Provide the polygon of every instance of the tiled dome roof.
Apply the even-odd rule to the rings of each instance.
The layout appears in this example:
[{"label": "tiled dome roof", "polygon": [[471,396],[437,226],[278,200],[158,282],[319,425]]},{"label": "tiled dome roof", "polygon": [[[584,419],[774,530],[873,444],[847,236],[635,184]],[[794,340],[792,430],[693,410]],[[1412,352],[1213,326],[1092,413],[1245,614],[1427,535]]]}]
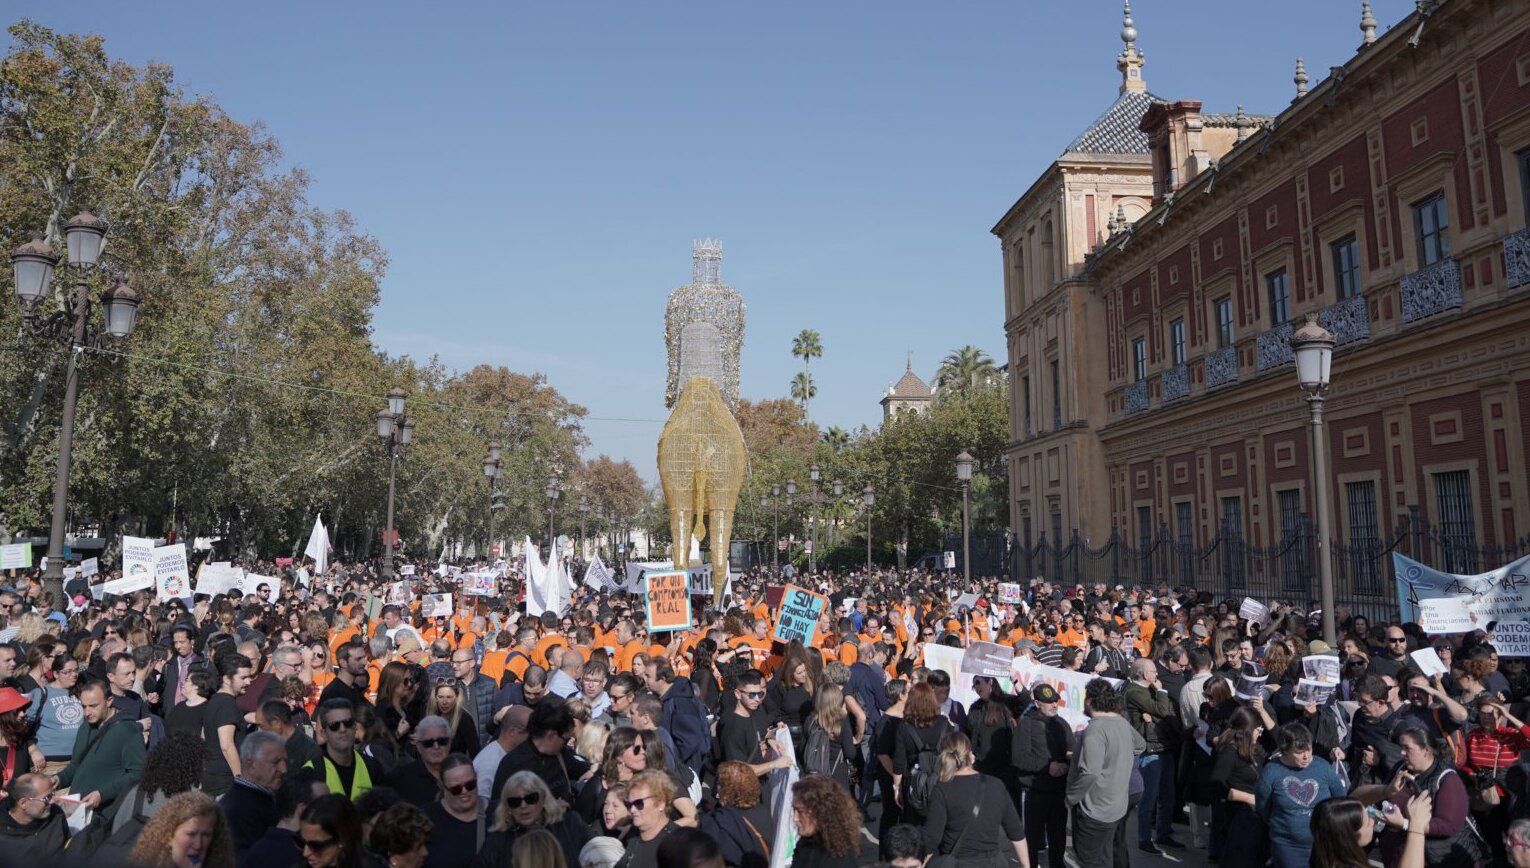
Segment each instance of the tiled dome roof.
[{"label": "tiled dome roof", "polygon": [[1095,153],[1149,153],[1149,137],[1138,128],[1143,116],[1154,102],[1164,102],[1161,98],[1147,92],[1126,91],[1106,111],[1068,145],[1064,152]]}]

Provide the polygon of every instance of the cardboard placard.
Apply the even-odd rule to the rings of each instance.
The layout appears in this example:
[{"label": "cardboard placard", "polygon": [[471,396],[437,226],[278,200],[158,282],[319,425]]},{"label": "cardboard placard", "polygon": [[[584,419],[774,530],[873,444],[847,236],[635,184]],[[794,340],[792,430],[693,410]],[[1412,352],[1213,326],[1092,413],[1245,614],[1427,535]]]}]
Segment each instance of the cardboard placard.
[{"label": "cardboard placard", "polygon": [[99,574],[99,558],[92,557],[82,560],[79,569],[79,575],[83,578],[92,578]]},{"label": "cardboard placard", "polygon": [[464,574],[462,581],[464,593],[468,595],[485,596],[494,596],[496,589],[496,573],[487,569]]},{"label": "cardboard placard", "polygon": [[136,590],[148,588],[154,586],[154,550],[153,539],[122,536],[122,578],[106,584],[117,586],[106,592],[116,594],[123,594]]},{"label": "cardboard placard", "polygon": [[649,632],[663,632],[690,629],[692,617],[688,574],[684,571],[646,573],[645,577],[647,618]]},{"label": "cardboard placard", "polygon": [[970,610],[975,609],[980,598],[974,593],[962,593],[955,601],[953,605],[953,611],[959,611],[964,608]]},{"label": "cardboard placard", "polygon": [[785,586],[781,585],[767,585],[764,590],[763,600],[769,610],[774,611],[780,607],[785,591]]},{"label": "cardboard placard", "polygon": [[942,557],[942,568],[948,570],[954,570],[956,567],[956,553],[953,551],[944,551]]},{"label": "cardboard placard", "polygon": [[1016,583],[999,583],[997,596],[998,602],[1006,604],[1017,604],[1023,602],[1024,598],[1024,592],[1020,585]]},{"label": "cardboard placard", "polygon": [[16,543],[14,544],[0,545],[0,569],[8,570],[17,569],[29,569],[32,565],[32,547],[30,543]]},{"label": "cardboard placard", "polygon": [[280,597],[282,586],[280,579],[275,577],[257,575],[252,573],[245,573],[241,581],[241,588],[245,594],[259,599],[259,587],[265,586],[267,589],[266,602],[276,603]]},{"label": "cardboard placard", "polygon": [[227,562],[204,564],[197,573],[195,593],[211,596],[225,594],[234,589],[243,587],[244,571]]},{"label": "cardboard placard", "polygon": [[408,600],[409,584],[407,581],[398,581],[393,583],[389,586],[387,602],[395,605],[404,603]]},{"label": "cardboard placard", "polygon": [[161,601],[178,598],[184,598],[192,596],[192,587],[186,553],[185,543],[177,543],[152,549],[155,583],[157,590],[157,598]]},{"label": "cardboard placard", "polygon": [[416,566],[413,564],[404,564],[399,567],[399,576],[416,576]]},{"label": "cardboard placard", "polygon": [[453,613],[452,595],[448,593],[426,594],[422,599],[421,612],[423,617],[450,617]]},{"label": "cardboard placard", "polygon": [[811,646],[815,637],[820,616],[830,606],[827,597],[797,586],[790,585],[785,588],[777,617],[777,623],[773,638],[784,643],[799,640],[806,646]]},{"label": "cardboard placard", "polygon": [[976,641],[969,644],[963,654],[960,665],[960,672],[964,674],[980,675],[1001,678],[1010,677],[1015,652],[1013,648],[995,643]]},{"label": "cardboard placard", "polygon": [[1471,632],[1486,626],[1487,622],[1473,605],[1473,599],[1464,595],[1420,600],[1418,604],[1418,624],[1429,634],[1447,634]]}]

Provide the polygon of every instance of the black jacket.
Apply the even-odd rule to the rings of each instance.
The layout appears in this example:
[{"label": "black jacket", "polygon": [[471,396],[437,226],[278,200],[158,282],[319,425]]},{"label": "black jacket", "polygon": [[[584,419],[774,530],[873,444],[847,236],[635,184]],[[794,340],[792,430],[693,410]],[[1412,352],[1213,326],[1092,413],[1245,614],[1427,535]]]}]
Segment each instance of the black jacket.
[{"label": "black jacket", "polygon": [[37,868],[41,866],[58,864],[62,858],[69,835],[65,814],[59,806],[51,805],[49,814],[39,822],[23,825],[16,822],[10,815],[11,800],[0,801],[0,868]]},{"label": "black jacket", "polygon": [[1048,767],[1051,762],[1069,763],[1068,754],[1075,749],[1074,735],[1069,725],[1059,716],[1048,717],[1033,705],[1017,722],[1013,730],[1011,753],[1022,786],[1040,793],[1064,793],[1067,785],[1067,775],[1053,776],[1048,773]]},{"label": "black jacket", "polygon": [[705,708],[696,695],[693,683],[688,679],[677,679],[672,682],[662,698],[663,718],[663,727],[671,733],[678,751],[681,764],[697,769],[711,750],[711,732]]},{"label": "black jacket", "polygon": [[231,789],[218,800],[227,819],[236,855],[241,856],[272,827],[280,820],[274,801],[273,795],[256,788],[236,778]]},{"label": "black jacket", "polygon": [[[531,830],[512,826],[503,831],[489,833],[472,864],[476,868],[513,868],[512,847],[517,839]],[[589,828],[574,812],[568,811],[559,822],[545,827],[559,843],[568,865],[578,866],[580,852],[592,836]]]}]

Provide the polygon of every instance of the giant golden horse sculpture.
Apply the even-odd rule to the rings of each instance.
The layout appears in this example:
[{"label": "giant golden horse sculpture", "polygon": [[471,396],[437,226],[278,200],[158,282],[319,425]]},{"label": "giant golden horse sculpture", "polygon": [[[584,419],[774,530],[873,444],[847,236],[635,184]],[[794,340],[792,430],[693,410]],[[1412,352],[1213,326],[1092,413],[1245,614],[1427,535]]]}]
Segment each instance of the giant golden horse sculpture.
[{"label": "giant golden horse sculpture", "polygon": [[746,467],[745,446],[742,433],[715,382],[702,376],[687,380],[659,438],[657,459],[662,491],[668,509],[675,570],[690,567],[691,538],[709,541],[715,606],[721,604],[727,579],[733,518]]}]

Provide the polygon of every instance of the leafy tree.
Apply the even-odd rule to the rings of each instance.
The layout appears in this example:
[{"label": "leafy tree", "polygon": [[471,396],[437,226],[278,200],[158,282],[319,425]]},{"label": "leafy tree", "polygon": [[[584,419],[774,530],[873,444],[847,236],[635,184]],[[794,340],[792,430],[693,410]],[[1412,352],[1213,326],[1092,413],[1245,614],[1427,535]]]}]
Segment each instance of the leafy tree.
[{"label": "leafy tree", "polygon": [[825,443],[836,453],[842,453],[851,444],[851,435],[841,427],[832,426],[821,435]]},{"label": "leafy tree", "polygon": [[990,386],[998,379],[998,371],[993,360],[986,352],[972,345],[965,345],[945,356],[935,377],[936,387],[942,393],[966,394],[979,388]]},{"label": "leafy tree", "polygon": [[818,391],[811,375],[805,372],[799,372],[794,377],[791,383],[791,398],[801,404],[805,414],[808,402],[816,396]]}]

